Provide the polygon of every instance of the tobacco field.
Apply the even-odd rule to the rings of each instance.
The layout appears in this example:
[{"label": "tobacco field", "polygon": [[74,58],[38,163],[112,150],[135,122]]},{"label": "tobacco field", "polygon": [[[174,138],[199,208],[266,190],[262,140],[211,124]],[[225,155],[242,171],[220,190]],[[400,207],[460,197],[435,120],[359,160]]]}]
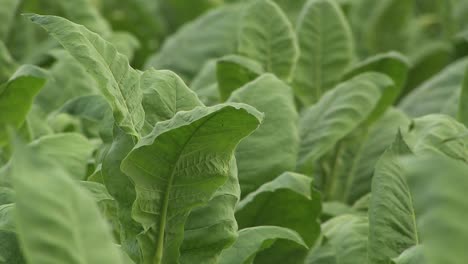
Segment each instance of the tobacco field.
[{"label": "tobacco field", "polygon": [[468,0],[0,0],[0,263],[17,264],[468,264]]}]

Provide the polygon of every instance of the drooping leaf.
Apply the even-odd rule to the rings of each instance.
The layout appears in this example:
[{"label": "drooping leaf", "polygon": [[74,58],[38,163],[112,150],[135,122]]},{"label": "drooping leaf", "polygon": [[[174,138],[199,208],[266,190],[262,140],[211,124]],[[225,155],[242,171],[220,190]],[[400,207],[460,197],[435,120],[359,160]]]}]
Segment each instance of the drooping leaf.
[{"label": "drooping leaf", "polygon": [[253,263],[256,253],[269,247],[277,240],[281,239],[288,240],[301,246],[307,249],[307,246],[298,234],[290,229],[274,226],[261,226],[257,227],[247,228],[239,231],[239,237],[236,241],[233,246],[222,252],[220,264],[242,264]]},{"label": "drooping leaf", "polygon": [[457,108],[465,71],[468,64],[468,59],[464,58],[448,66],[442,71],[416,88],[402,100],[399,106],[405,112],[412,117],[418,117],[429,114],[442,113],[455,116],[457,112]]},{"label": "drooping leaf", "polygon": [[332,0],[309,0],[303,8],[299,17],[296,30],[300,49],[300,54],[298,62],[294,72],[293,85],[299,99],[305,105],[310,105],[318,101],[323,94],[328,90],[333,88],[353,59],[353,41],[351,31],[345,17],[337,3]]},{"label": "drooping leaf", "polygon": [[227,55],[217,60],[216,67],[216,75],[218,83],[218,87],[220,95],[222,101],[228,99],[232,92],[248,83],[249,82],[255,79],[264,72],[263,67],[256,61],[242,56],[234,55]]},{"label": "drooping leaf", "polygon": [[397,257],[411,247],[418,245],[420,242],[416,225],[416,216],[413,201],[405,175],[403,166],[401,162],[401,158],[412,153],[404,141],[401,134],[399,133],[390,148],[382,155],[377,164],[372,182],[372,193],[369,211],[369,234],[368,255],[371,263],[387,263],[392,259]]},{"label": "drooping leaf", "polygon": [[318,103],[306,109],[303,114],[299,124],[299,128],[301,143],[299,150],[298,168],[310,165],[313,162],[332,149],[336,142],[341,139],[352,131],[361,123],[368,119],[380,98],[384,89],[392,86],[393,82],[387,77],[383,75],[375,73],[364,73],[353,78],[337,86],[325,94]]},{"label": "drooping leaf", "polygon": [[164,121],[170,119],[179,111],[188,111],[198,106],[202,106],[202,104],[194,92],[190,90],[180,78],[172,72],[168,71],[157,71],[153,69],[149,69],[142,74],[141,81],[141,85],[144,97],[143,98],[143,106],[146,113],[145,118],[145,131],[149,133],[157,122]]},{"label": "drooping leaf", "polygon": [[228,100],[230,102],[238,102],[248,104],[265,113],[265,118],[259,129],[241,143],[237,149],[236,155],[239,171],[239,179],[243,196],[253,191],[263,184],[273,179],[285,171],[291,171],[295,168],[299,141],[297,129],[297,114],[294,103],[292,89],[272,74],[265,74],[234,92]]},{"label": "drooping leaf", "polygon": [[245,105],[235,104],[226,104],[212,107],[199,107],[187,112],[183,111],[176,114],[172,119],[157,123],[152,133],[142,139],[122,162],[121,168],[132,180],[135,184],[137,196],[132,212],[134,219],[143,225],[145,232],[139,236],[139,240],[144,259],[142,263],[156,263],[177,262],[180,254],[179,249],[183,239],[183,226],[191,210],[196,207],[207,203],[218,188],[226,182],[231,168],[231,162],[234,150],[240,140],[250,134],[258,126],[262,116],[254,109]]},{"label": "drooping leaf", "polygon": [[288,19],[279,6],[269,0],[254,0],[246,6],[240,21],[239,29],[238,46],[237,51],[239,54],[260,62],[265,71],[273,73],[281,79],[286,80],[290,78],[299,54],[298,44],[291,24]]},{"label": "drooping leaf", "polygon": [[50,16],[30,15],[29,18],[35,23],[40,25],[44,28],[79,62],[85,67],[97,83],[99,89],[109,102],[114,112],[114,116],[116,121],[126,132],[138,137],[139,130],[143,127],[144,121],[144,111],[141,103],[142,99],[142,93],[140,89],[140,74],[135,70],[129,66],[127,58],[117,52],[114,46],[86,28],[60,17]]},{"label": "drooping leaf", "polygon": [[122,263],[120,255],[113,243],[109,228],[99,212],[97,206],[84,190],[79,187],[66,170],[45,155],[41,155],[36,151],[16,143],[15,148],[15,155],[13,159],[11,176],[16,194],[15,199],[15,222],[20,243],[23,251],[28,262],[39,263]]},{"label": "drooping leaf", "polygon": [[321,245],[312,249],[304,263],[309,264],[321,264],[325,263],[336,264],[344,264],[367,263],[367,247],[368,221],[366,217],[348,214],[346,215],[339,216],[328,221],[322,225],[322,231],[325,238],[323,240]]},{"label": "drooping leaf", "polygon": [[6,143],[7,139],[6,130],[9,125],[15,128],[19,128],[24,122],[32,104],[34,97],[44,85],[46,76],[45,72],[41,69],[31,65],[22,65],[8,81],[0,86],[0,146]]}]

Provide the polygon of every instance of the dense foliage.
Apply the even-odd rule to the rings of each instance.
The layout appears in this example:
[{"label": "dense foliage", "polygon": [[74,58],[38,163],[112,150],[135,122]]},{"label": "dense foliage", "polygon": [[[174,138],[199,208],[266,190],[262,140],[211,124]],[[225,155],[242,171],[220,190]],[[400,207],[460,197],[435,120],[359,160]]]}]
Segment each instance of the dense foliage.
[{"label": "dense foliage", "polygon": [[129,0],[0,0],[0,263],[67,264],[202,264],[287,263],[326,264],[468,264],[468,141],[468,0]]}]

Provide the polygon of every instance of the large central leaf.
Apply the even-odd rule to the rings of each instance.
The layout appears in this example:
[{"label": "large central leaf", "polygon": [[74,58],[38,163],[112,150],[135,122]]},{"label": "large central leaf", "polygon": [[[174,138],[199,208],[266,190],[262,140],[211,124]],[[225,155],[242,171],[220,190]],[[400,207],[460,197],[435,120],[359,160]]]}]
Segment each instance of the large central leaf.
[{"label": "large central leaf", "polygon": [[142,224],[145,230],[139,238],[145,263],[177,263],[180,255],[179,249],[184,237],[184,224],[191,210],[196,207],[207,203],[215,192],[228,178],[231,168],[231,162],[235,148],[241,139],[245,137],[257,128],[262,117],[254,108],[240,104],[225,104],[212,107],[198,107],[193,110],[179,112],[170,120],[157,123],[152,133],[141,140],[123,161],[121,168],[135,183],[137,197],[133,209],[133,217]]}]

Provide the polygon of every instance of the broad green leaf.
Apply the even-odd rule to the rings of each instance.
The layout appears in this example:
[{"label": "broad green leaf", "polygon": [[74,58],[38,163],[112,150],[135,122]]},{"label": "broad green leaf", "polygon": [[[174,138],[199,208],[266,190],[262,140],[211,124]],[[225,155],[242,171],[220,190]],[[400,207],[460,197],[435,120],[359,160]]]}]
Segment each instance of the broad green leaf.
[{"label": "broad green leaf", "polygon": [[404,136],[404,138],[415,154],[422,155],[438,153],[439,154],[443,154],[454,159],[468,162],[468,137],[466,136],[468,133],[468,129],[462,124],[451,117],[437,114],[439,115],[429,115],[415,119],[413,121],[408,132]]},{"label": "broad green leaf", "polygon": [[321,207],[320,194],[312,188],[312,179],[307,176],[291,172],[285,172],[273,180],[262,185],[255,191],[246,196],[239,204],[236,211],[236,215],[240,228],[267,225],[282,226],[294,230],[299,233],[307,244],[311,246],[318,236],[320,228],[317,219],[320,214]]},{"label": "broad green leaf", "polygon": [[109,24],[99,13],[92,0],[73,0],[71,1],[62,1],[56,2],[63,10],[67,18],[75,23],[80,24],[84,26],[90,30],[104,37],[109,36],[112,30]]},{"label": "broad green leaf", "polygon": [[141,103],[142,99],[142,93],[140,89],[140,74],[135,70],[129,66],[127,58],[117,52],[113,45],[103,39],[98,35],[88,30],[84,27],[60,17],[50,16],[30,15],[29,18],[35,23],[39,24],[48,31],[50,35],[57,39],[72,56],[85,67],[97,83],[101,92],[109,102],[114,112],[114,116],[117,124],[123,128],[126,132],[138,137],[138,133],[143,126],[144,122],[144,111]]},{"label": "broad green leaf", "polygon": [[391,78],[395,84],[394,88],[385,90],[378,105],[383,109],[385,109],[396,101],[403,89],[407,79],[410,63],[406,57],[396,52],[387,52],[389,53],[378,54],[363,61],[356,65],[346,73],[343,79],[347,79],[358,74],[369,71],[377,72],[385,74]]},{"label": "broad green leaf", "polygon": [[236,5],[226,5],[208,12],[192,22],[185,25],[176,33],[167,39],[164,44],[156,55],[149,58],[146,64],[146,68],[153,67],[156,69],[166,69],[174,71],[186,81],[190,81],[207,61],[225,55],[230,54],[235,52],[238,24],[240,18],[241,10],[240,6]]},{"label": "broad green leaf", "polygon": [[[248,195],[240,202],[236,211],[236,218],[241,229],[243,228],[259,226],[278,226],[288,228],[297,232],[302,238],[308,246],[312,246],[320,234],[320,225],[318,219],[320,215],[321,207],[320,193],[312,188],[312,179],[307,176],[290,172],[286,172],[270,182],[265,183],[256,190]],[[278,243],[258,256],[256,262],[263,263],[270,263],[275,261],[283,263],[296,262],[304,261],[303,260],[307,252],[304,248],[293,245],[283,245],[283,243]]]},{"label": "broad green leaf", "polygon": [[384,89],[392,86],[393,82],[387,77],[381,74],[373,73],[364,73],[353,78],[337,86],[325,94],[318,103],[304,110],[304,112],[299,123],[299,131],[301,140],[301,144],[299,150],[299,158],[298,167],[302,168],[316,161],[326,153],[331,150],[336,143],[352,131],[360,124],[368,119],[380,98]]},{"label": "broad green leaf", "polygon": [[255,79],[264,72],[263,67],[258,62],[242,56],[234,55],[227,55],[217,60],[216,67],[216,75],[218,83],[218,87],[220,95],[222,101],[228,99],[232,92],[248,83],[249,82]]},{"label": "broad green leaf", "polygon": [[19,0],[1,0],[0,2],[0,6],[2,7],[0,10],[0,41],[5,41],[8,37],[9,33],[11,29],[11,26],[14,20],[15,14],[16,16],[18,6],[21,1]]},{"label": "broad green leaf", "polygon": [[325,238],[322,244],[311,250],[305,262],[307,264],[346,264],[367,263],[367,247],[368,221],[366,217],[355,215],[342,215],[328,221],[322,225],[322,231]]},{"label": "broad green leaf", "polygon": [[286,16],[278,6],[273,2],[269,0],[255,0],[247,4],[240,20],[237,52],[241,55],[248,57],[261,63],[265,71],[273,73],[281,79],[286,80],[290,78],[299,54],[298,44],[291,24]]},{"label": "broad green leaf", "polygon": [[228,100],[230,102],[238,102],[248,104],[265,113],[265,118],[262,124],[257,131],[241,142],[236,152],[236,157],[239,170],[239,179],[243,196],[253,191],[263,184],[273,179],[285,171],[292,171],[295,167],[299,142],[297,128],[297,114],[294,103],[292,89],[272,74],[265,74],[234,92]]},{"label": "broad green leaf", "polygon": [[35,100],[45,112],[49,113],[56,110],[69,100],[75,97],[99,93],[96,83],[83,66],[69,54],[63,50],[54,50],[51,53],[57,60],[49,70],[51,78],[50,78]]},{"label": "broad green leaf", "polygon": [[174,73],[170,71],[157,71],[153,69],[149,69],[143,73],[141,80],[141,84],[143,95],[143,106],[146,114],[145,117],[145,132],[150,133],[157,122],[168,120],[173,117],[178,111],[188,111],[198,106],[202,106],[203,105],[198,98],[197,95],[186,86],[182,79]]},{"label": "broad green leaf", "polygon": [[121,168],[132,180],[135,184],[137,197],[132,212],[134,219],[143,225],[145,232],[139,236],[139,240],[144,259],[143,263],[160,263],[177,262],[180,254],[179,249],[184,237],[183,226],[191,210],[196,207],[206,204],[219,187],[225,183],[228,178],[231,168],[231,162],[235,148],[241,139],[250,134],[259,125],[262,115],[251,107],[239,104],[225,104],[212,107],[198,107],[190,111],[183,111],[176,114],[172,119],[157,123],[152,133],[142,139],[122,162]]},{"label": "broad green leaf", "polygon": [[14,60],[11,56],[7,48],[4,43],[0,40],[0,84],[1,84],[7,81],[10,77],[14,73],[18,66]]},{"label": "broad green leaf", "polygon": [[421,245],[414,246],[406,250],[400,255],[396,258],[393,259],[392,264],[422,264],[426,263],[423,251],[424,250],[423,245],[419,244]]},{"label": "broad green leaf", "polygon": [[238,227],[234,214],[236,205],[240,197],[240,188],[237,176],[237,168],[235,158],[231,162],[231,169],[227,180],[215,193],[209,202],[202,206],[194,208],[190,213],[184,226],[184,240],[180,248],[181,256],[180,262],[189,264],[192,263],[219,263],[219,256],[224,248],[231,245],[238,237],[237,231]]},{"label": "broad green leaf", "polygon": [[81,180],[86,176],[86,172],[88,161],[91,157],[94,147],[89,140],[79,134],[73,133],[64,133],[62,134],[55,134],[42,137],[36,141],[32,142],[30,145],[31,149],[42,155],[50,158],[59,162],[62,168],[74,179]]},{"label": "broad green leaf", "polygon": [[18,237],[27,261],[33,263],[45,263],[49,264],[56,263],[122,263],[120,255],[113,243],[109,227],[101,216],[97,206],[85,191],[79,187],[66,170],[45,155],[42,155],[36,151],[17,143],[15,143],[15,154],[13,159],[11,176],[16,194],[15,199],[15,221]]},{"label": "broad green leaf", "polygon": [[318,101],[325,92],[335,86],[350,63],[353,58],[353,41],[351,31],[345,17],[337,3],[333,0],[309,0],[305,5],[299,17],[296,30],[300,49],[300,54],[294,74],[293,83],[297,96],[304,105],[310,105]]},{"label": "broad green leaf", "polygon": [[45,72],[39,68],[31,65],[24,65],[20,67],[8,81],[0,86],[0,146],[6,143],[7,137],[6,130],[9,125],[15,128],[19,128],[24,122],[32,104],[34,97],[44,85],[46,76]]},{"label": "broad green leaf", "polygon": [[256,253],[270,247],[277,240],[288,240],[301,246],[307,249],[307,246],[298,234],[290,229],[274,226],[260,226],[258,227],[247,228],[239,231],[239,237],[236,241],[233,246],[223,251],[220,260],[220,264],[242,264],[253,263]]},{"label": "broad green leaf", "polygon": [[468,166],[465,162],[456,161],[440,155],[430,155],[432,156],[421,158],[415,158],[406,160],[408,182],[414,198],[414,204],[416,209],[418,229],[420,232],[421,238],[424,243],[423,251],[428,264],[457,264],[465,262],[468,257],[468,253],[465,246],[468,242],[468,229],[465,223],[468,218],[467,212],[466,195],[466,191],[468,187]]},{"label": "broad green leaf", "polygon": [[429,114],[438,113],[443,113],[455,116],[457,112],[457,108],[465,71],[468,64],[468,59],[461,59],[448,66],[442,71],[416,88],[402,100],[399,106],[405,112],[412,117],[417,117]]},{"label": "broad green leaf", "polygon": [[466,72],[465,70],[465,75],[463,83],[459,101],[458,118],[459,121],[467,127],[468,127],[468,66]]},{"label": "broad green leaf", "polygon": [[377,164],[372,182],[372,193],[369,211],[369,235],[368,254],[370,262],[377,264],[381,263],[384,264],[389,263],[390,259],[396,258],[407,249],[420,243],[416,225],[416,216],[413,201],[405,175],[401,158],[412,153],[404,141],[401,134],[399,132],[394,142],[388,150],[382,155]]}]

